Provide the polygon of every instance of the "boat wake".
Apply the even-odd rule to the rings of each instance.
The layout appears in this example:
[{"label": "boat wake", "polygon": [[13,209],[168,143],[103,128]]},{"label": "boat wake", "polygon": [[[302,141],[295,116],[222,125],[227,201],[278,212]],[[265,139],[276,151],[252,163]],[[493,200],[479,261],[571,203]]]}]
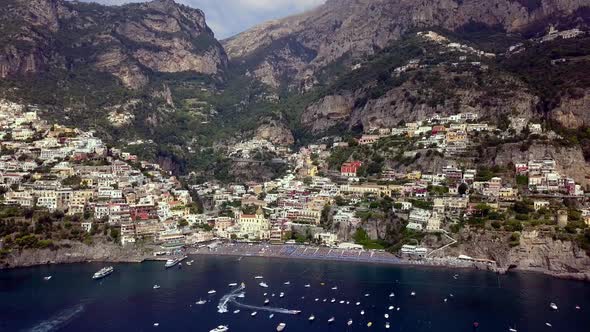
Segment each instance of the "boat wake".
[{"label": "boat wake", "polygon": [[84,311],[84,304],[80,304],[73,307],[64,310],[60,312],[56,315],[47,320],[40,323],[27,331],[34,332],[47,332],[54,331],[58,330],[73,319],[73,318]]},{"label": "boat wake", "polygon": [[293,310],[281,308],[277,308],[265,306],[257,306],[241,303],[236,300],[239,298],[244,298],[245,294],[244,290],[246,286],[242,283],[241,285],[227,294],[222,297],[218,305],[218,313],[224,313],[228,312],[228,304],[231,303],[239,307],[259,311],[263,311],[276,313],[287,314],[295,315],[301,312],[298,310]]}]

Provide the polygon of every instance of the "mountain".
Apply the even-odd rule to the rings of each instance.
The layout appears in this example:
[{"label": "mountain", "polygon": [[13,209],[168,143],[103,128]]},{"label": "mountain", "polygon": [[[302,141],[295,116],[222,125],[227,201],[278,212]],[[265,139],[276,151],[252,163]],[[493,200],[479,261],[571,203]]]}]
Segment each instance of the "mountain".
[{"label": "mountain", "polygon": [[590,156],[590,74],[590,5],[587,0],[328,0],[324,5],[302,14],[268,22],[219,43],[207,26],[204,12],[166,0],[115,6],[57,0],[4,0],[0,15],[0,98],[34,105],[41,115],[53,121],[93,130],[111,144],[121,146],[145,159],[156,160],[171,172],[226,176],[234,168],[225,150],[235,142],[252,137],[265,138],[282,145],[300,145],[331,135],[350,137],[371,128],[387,127],[437,114],[442,115],[468,111],[476,113],[489,122],[504,126],[513,118],[533,119],[561,133]]},{"label": "mountain", "polygon": [[316,9],[303,14],[265,23],[222,42],[232,61],[247,63],[250,71],[263,82],[278,88],[282,78],[288,77],[287,82],[297,87],[314,81],[321,70],[339,61],[354,62],[385,48],[393,41],[397,40],[410,31],[437,27],[452,31],[458,31],[484,27],[508,33],[529,33],[542,22],[568,17],[573,21],[581,8],[589,6],[586,0],[557,0],[551,1],[531,0],[329,0],[325,4]]},{"label": "mountain", "polygon": [[123,86],[130,89],[138,89],[148,85],[152,73],[192,72],[207,75],[220,75],[226,69],[227,59],[223,49],[215,39],[212,32],[207,26],[203,11],[179,5],[171,0],[158,0],[146,3],[112,7],[89,3],[69,2],[58,0],[10,0],[0,10],[1,17],[7,18],[0,23],[4,47],[0,50],[0,78],[11,78],[26,75],[33,76],[61,69],[71,73],[82,70],[94,70],[111,74],[118,78]]}]

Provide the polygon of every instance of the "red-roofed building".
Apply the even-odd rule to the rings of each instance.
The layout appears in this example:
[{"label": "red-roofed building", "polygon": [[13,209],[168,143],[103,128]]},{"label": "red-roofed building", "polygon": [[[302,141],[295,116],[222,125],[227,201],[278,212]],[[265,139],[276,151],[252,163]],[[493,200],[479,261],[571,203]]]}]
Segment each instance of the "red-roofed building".
[{"label": "red-roofed building", "polygon": [[353,162],[349,162],[342,164],[341,169],[341,175],[344,176],[351,177],[355,177],[357,174],[358,169],[362,166],[362,162],[360,161],[351,161]]}]

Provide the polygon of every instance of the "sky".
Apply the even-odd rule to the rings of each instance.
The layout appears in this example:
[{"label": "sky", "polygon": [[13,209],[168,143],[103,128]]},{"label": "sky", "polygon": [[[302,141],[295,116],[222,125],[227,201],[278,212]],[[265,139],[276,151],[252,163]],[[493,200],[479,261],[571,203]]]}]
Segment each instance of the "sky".
[{"label": "sky", "polygon": [[[175,0],[175,1],[192,7],[201,9],[205,12],[207,23],[214,32],[218,39],[224,39],[234,35],[258,24],[270,20],[296,14],[315,7],[325,2],[325,0]],[[141,2],[141,0],[82,0],[88,2],[96,2],[108,5],[117,5],[130,2]]]}]

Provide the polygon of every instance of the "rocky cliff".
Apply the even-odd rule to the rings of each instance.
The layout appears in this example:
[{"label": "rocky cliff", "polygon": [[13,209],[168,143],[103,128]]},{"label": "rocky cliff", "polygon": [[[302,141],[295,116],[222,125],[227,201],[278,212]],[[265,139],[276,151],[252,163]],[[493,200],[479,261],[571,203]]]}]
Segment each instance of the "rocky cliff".
[{"label": "rocky cliff", "polygon": [[0,52],[0,78],[17,78],[23,75],[41,75],[51,71],[97,70],[115,75],[126,88],[137,89],[145,87],[153,73],[171,73],[188,72],[220,76],[226,68],[227,60],[224,50],[216,40],[207,25],[202,11],[177,4],[171,0],[156,0],[145,3],[111,7],[88,3],[68,2],[60,0],[10,0],[0,10],[2,41]]},{"label": "rocky cliff", "polygon": [[[486,26],[508,32],[519,32],[527,30],[537,22],[574,14],[577,10],[588,5],[586,0],[523,1],[519,0],[330,0],[316,9],[303,14],[265,23],[222,42],[231,58],[237,61],[249,59],[253,71],[258,74],[260,80],[270,82],[272,77],[280,76],[284,67],[280,63],[287,63],[295,74],[290,78],[297,81],[304,81],[329,65],[345,59],[357,59],[384,48],[390,43],[413,29],[422,29],[435,26],[454,31],[476,26]],[[253,56],[259,60],[252,61]]]}]

